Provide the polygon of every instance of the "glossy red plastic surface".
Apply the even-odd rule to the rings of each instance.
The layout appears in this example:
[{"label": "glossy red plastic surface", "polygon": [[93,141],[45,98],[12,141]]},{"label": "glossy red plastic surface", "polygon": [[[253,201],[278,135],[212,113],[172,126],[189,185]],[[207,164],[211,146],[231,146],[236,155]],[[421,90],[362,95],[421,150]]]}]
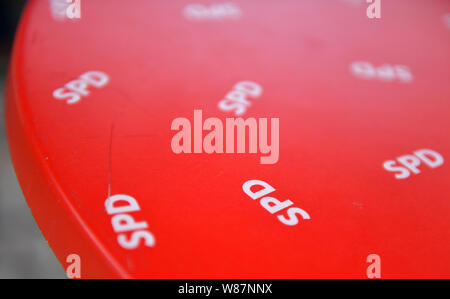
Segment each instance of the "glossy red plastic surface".
[{"label": "glossy red plastic surface", "polygon": [[[7,128],[12,158],[21,186],[38,225],[64,267],[68,254],[77,253],[82,259],[82,277],[233,278],[366,277],[367,255],[378,254],[381,258],[383,277],[450,277],[450,271],[450,103],[450,31],[442,17],[450,11],[449,1],[383,1],[381,19],[367,19],[365,2],[357,6],[350,1],[233,1],[241,12],[240,16],[218,19],[189,19],[183,12],[189,1],[82,1],[82,14],[79,20],[59,20],[52,17],[49,1],[29,2],[18,31],[10,69],[6,108]],[[176,154],[171,150],[172,121],[181,116],[193,121],[195,108],[203,111],[203,118],[216,117],[222,120],[236,115],[219,109],[218,104],[237,83],[246,80],[256,82],[264,88],[261,96],[252,101],[242,118],[280,118],[279,161],[274,164],[260,164],[260,154]],[[132,251],[121,247],[105,207],[106,198],[117,194],[131,195],[139,204],[140,211],[129,213],[136,221],[145,221],[155,240],[153,248],[142,244]],[[263,180],[277,190],[269,195],[282,201],[288,199],[307,212],[312,218],[287,227],[243,191],[242,186],[247,180]],[[419,172],[399,181],[382,163],[424,148],[438,152],[446,160],[440,167],[431,168],[422,163]],[[74,104],[53,98],[54,91],[89,71],[101,71],[108,75],[110,81],[102,88],[88,87],[89,94]],[[376,67],[386,64],[407,66],[414,78],[407,82],[360,78],[351,71],[352,63],[366,60]]]}]

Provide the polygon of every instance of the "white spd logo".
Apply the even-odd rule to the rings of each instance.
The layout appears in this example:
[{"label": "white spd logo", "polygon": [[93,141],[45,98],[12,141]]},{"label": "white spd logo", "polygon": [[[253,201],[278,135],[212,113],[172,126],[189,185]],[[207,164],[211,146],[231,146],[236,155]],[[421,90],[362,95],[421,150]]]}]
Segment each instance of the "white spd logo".
[{"label": "white spd logo", "polygon": [[[141,246],[150,247],[154,247],[156,242],[153,233],[148,229],[149,225],[146,221],[136,221],[135,218],[141,216],[140,213],[141,209],[136,199],[128,195],[122,194],[118,194],[109,197],[105,202],[106,213],[111,216],[111,221],[112,227],[117,236],[117,243],[123,248],[127,250],[134,250]],[[137,217],[132,215],[137,214]]]},{"label": "white spd logo", "polygon": [[250,81],[241,81],[236,84],[231,91],[227,93],[224,99],[220,101],[218,105],[219,109],[226,112],[233,111],[236,116],[243,115],[246,111],[251,105],[249,98],[255,99],[260,97],[263,91],[262,87],[258,84],[254,82]]},{"label": "white spd logo", "polygon": [[[389,160],[383,163],[383,166],[387,171],[395,173],[395,179],[405,179],[409,177],[411,173],[416,175],[420,173],[419,166],[423,163],[431,168],[436,168],[444,164],[444,159],[441,154],[435,151],[428,149],[423,149],[415,151],[412,155],[404,155],[399,157],[395,160]],[[401,166],[397,165],[397,161]]]},{"label": "white spd logo", "polygon": [[375,79],[386,82],[398,81],[402,83],[409,83],[413,81],[413,76],[408,66],[402,65],[394,65],[386,64],[376,67],[369,62],[365,61],[358,61],[352,63],[350,67],[351,72],[357,77],[359,78],[368,80]]},{"label": "white spd logo", "polygon": [[184,10],[184,15],[187,19],[192,20],[212,20],[233,19],[237,19],[241,17],[242,13],[241,9],[233,3],[225,3],[223,4],[215,4],[207,6],[200,4],[191,4],[186,6]]},{"label": "white spd logo", "polygon": [[[243,184],[242,188],[245,193],[254,200],[260,199],[260,203],[263,208],[271,214],[275,214],[278,213],[277,218],[279,221],[288,226],[296,226],[299,222],[297,215],[301,217],[304,220],[310,220],[310,215],[306,211],[297,207],[293,207],[294,203],[290,200],[280,201],[273,197],[265,196],[277,190],[267,183],[263,181],[259,180],[249,180]],[[279,212],[283,211],[283,213],[279,213]]]},{"label": "white spd logo", "polygon": [[89,89],[93,87],[97,88],[101,88],[105,86],[109,81],[109,77],[106,73],[98,71],[90,71],[81,75],[78,79],[68,82],[64,87],[56,89],[53,93],[53,97],[58,100],[66,100],[67,104],[71,105],[79,102],[82,98],[90,95]]}]

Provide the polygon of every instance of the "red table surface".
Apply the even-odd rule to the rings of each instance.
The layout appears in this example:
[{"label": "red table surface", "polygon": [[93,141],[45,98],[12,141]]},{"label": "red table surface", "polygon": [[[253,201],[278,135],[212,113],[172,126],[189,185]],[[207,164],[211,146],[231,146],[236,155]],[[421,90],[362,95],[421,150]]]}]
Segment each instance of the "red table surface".
[{"label": "red table surface", "polygon": [[[381,257],[382,277],[450,277],[450,137],[450,31],[442,17],[450,11],[449,1],[382,1],[382,19],[367,19],[365,1],[359,5],[346,1],[233,1],[242,12],[241,16],[199,20],[186,18],[183,12],[189,1],[103,0],[82,1],[82,15],[80,20],[58,20],[52,17],[48,1],[31,0],[25,10],[17,35],[10,68],[6,107],[7,129],[12,158],[23,191],[40,229],[63,266],[68,255],[75,253],[81,257],[83,277],[212,278],[241,278],[366,277],[367,255],[376,253]],[[273,164],[260,164],[260,154],[176,154],[171,150],[172,121],[181,116],[193,121],[195,108],[203,111],[203,118],[216,117],[222,120],[236,115],[219,109],[218,104],[237,83],[248,80],[261,84],[263,92],[240,117],[279,118],[279,161]],[[141,211],[129,213],[136,221],[145,221],[156,241],[153,247],[141,245],[131,251],[120,246],[105,207],[106,198],[118,194],[131,195],[139,204]],[[311,218],[287,227],[243,191],[242,186],[247,180],[263,180],[277,190],[269,195],[282,201],[289,199],[298,207],[307,211]],[[432,149],[444,157],[445,163],[436,169],[420,164],[420,173],[401,180],[382,167],[384,162],[421,149]],[[53,97],[53,92],[88,71],[101,71],[109,76],[109,83],[101,88],[89,87],[90,94],[72,105]],[[408,66],[413,76],[412,82],[366,80],[354,75],[349,68],[356,61],[368,61],[376,67],[386,64]]]}]

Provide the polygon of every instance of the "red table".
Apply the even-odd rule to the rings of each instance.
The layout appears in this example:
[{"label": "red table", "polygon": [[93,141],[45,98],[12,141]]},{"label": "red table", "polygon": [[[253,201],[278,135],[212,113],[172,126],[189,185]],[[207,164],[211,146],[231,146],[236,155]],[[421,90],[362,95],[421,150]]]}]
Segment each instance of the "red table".
[{"label": "red table", "polygon": [[[450,32],[447,15],[450,11],[449,1],[383,1],[381,19],[368,19],[366,1],[234,1],[230,4],[182,1],[112,0],[81,1],[81,19],[68,19],[58,1],[29,1],[17,33],[10,69],[6,107],[6,121],[11,154],[20,184],[38,225],[64,268],[68,255],[77,254],[81,259],[83,277],[216,278],[241,278],[366,277],[367,257],[375,253],[381,258],[381,277],[450,277],[450,102]],[[226,153],[226,119],[239,117],[260,124],[267,118],[267,133],[260,126],[256,136],[250,128],[244,141],[255,143],[256,153],[248,146],[240,153]],[[216,136],[223,136],[223,148],[209,140],[216,153],[206,153],[208,145],[198,134],[208,135],[207,125],[224,126]],[[261,158],[267,156],[259,139],[279,133],[279,152],[276,156],[276,140],[272,140],[273,159],[263,164]],[[176,119],[192,128],[183,132],[183,143],[191,133],[191,145],[176,143],[173,138],[180,131]],[[194,113],[201,113],[203,122],[194,122]],[[274,121],[278,118],[279,128],[271,127]],[[176,153],[176,148],[191,152]]]}]

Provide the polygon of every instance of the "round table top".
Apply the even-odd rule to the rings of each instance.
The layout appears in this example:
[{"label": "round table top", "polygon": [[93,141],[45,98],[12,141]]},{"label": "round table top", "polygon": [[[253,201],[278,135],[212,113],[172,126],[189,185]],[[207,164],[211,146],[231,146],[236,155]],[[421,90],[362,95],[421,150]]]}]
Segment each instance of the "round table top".
[{"label": "round table top", "polygon": [[64,267],[69,266],[68,257],[75,254],[80,257],[83,277],[228,278],[368,277],[371,263],[381,261],[381,277],[449,277],[450,273],[450,101],[450,3],[446,1],[383,1],[380,15],[364,1],[240,1],[207,3],[184,1],[75,1],[72,5],[60,0],[31,1],[25,10],[17,35],[10,68],[6,107],[7,129],[12,158],[23,191],[40,229]]}]

